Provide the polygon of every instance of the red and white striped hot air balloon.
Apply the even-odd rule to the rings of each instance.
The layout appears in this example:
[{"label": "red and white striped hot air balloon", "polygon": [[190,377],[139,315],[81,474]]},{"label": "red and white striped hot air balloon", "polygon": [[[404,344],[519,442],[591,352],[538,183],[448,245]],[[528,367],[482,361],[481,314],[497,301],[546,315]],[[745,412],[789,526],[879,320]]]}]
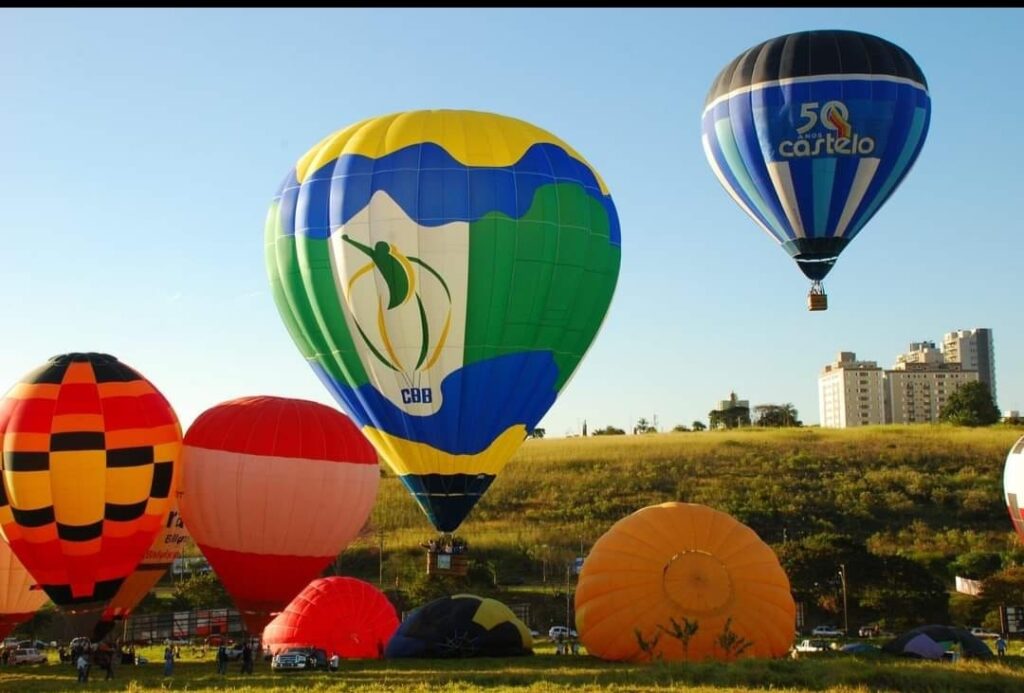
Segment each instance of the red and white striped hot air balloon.
[{"label": "red and white striped hot air balloon", "polygon": [[275,612],[279,612],[349,544],[366,522],[375,499],[379,481],[379,468],[375,450],[348,418],[334,409],[309,401],[272,397],[247,397],[219,404],[200,415],[186,433],[182,457],[183,469],[178,502],[184,524],[237,605],[250,633],[259,634]]}]

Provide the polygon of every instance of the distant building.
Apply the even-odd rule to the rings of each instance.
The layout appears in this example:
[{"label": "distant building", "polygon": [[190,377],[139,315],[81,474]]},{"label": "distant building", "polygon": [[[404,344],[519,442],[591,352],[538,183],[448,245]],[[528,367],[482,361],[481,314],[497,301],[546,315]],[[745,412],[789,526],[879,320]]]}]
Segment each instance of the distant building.
[{"label": "distant building", "polygon": [[991,329],[987,328],[977,328],[970,330],[959,330],[945,334],[943,339],[942,350],[946,363],[960,363],[963,370],[977,370],[979,381],[987,385],[992,396],[993,402],[997,402],[993,337]]},{"label": "distant building", "polygon": [[893,369],[885,371],[886,391],[886,423],[928,423],[937,422],[942,408],[949,396],[964,383],[978,381],[978,372],[962,370],[960,363],[922,362],[903,361],[897,363]]},{"label": "distant building", "polygon": [[733,428],[751,425],[749,400],[738,400],[736,393],[732,392],[729,399],[719,401],[717,407],[709,412],[709,425],[711,429],[722,428]]},{"label": "distant building", "polygon": [[911,342],[907,351],[897,357],[897,364],[911,363],[932,365],[944,363],[945,361],[943,352],[938,348],[934,342],[928,341],[922,342]]},{"label": "distant building", "polygon": [[854,352],[840,352],[835,363],[826,365],[819,376],[819,420],[822,427],[841,428],[872,425],[885,423],[884,406],[884,371],[873,361],[857,361]]}]

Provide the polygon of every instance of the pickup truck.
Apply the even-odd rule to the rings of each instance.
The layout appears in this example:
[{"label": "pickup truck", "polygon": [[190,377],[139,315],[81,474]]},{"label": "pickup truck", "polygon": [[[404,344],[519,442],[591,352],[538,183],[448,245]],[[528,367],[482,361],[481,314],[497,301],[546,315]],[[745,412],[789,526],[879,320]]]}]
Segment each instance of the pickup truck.
[{"label": "pickup truck", "polygon": [[799,652],[823,652],[830,649],[830,644],[827,640],[813,639],[804,639],[794,648]]},{"label": "pickup truck", "polygon": [[1000,637],[998,633],[988,631],[983,628],[979,627],[972,627],[968,630],[971,634],[978,638],[991,638],[995,639]]}]

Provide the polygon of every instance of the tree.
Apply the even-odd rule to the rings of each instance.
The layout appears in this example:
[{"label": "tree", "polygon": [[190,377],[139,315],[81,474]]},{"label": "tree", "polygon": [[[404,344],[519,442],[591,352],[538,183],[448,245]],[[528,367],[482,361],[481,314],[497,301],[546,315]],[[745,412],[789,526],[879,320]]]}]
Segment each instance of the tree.
[{"label": "tree", "polygon": [[751,425],[750,412],[749,407],[736,406],[723,410],[713,410],[709,412],[709,421],[712,428],[723,428],[730,429]]},{"label": "tree", "polygon": [[532,432],[526,437],[531,438],[536,438],[540,439],[544,438],[546,431],[544,428],[538,428],[534,428]]},{"label": "tree", "polygon": [[173,594],[173,602],[176,609],[215,608],[232,606],[233,602],[214,572],[205,572],[191,575],[185,579],[175,583]]},{"label": "tree", "polygon": [[962,385],[950,395],[940,412],[940,420],[958,425],[969,426],[987,426],[997,423],[1000,418],[1000,412],[993,401],[988,385],[979,381],[974,381]]},{"label": "tree", "polygon": [[692,424],[692,429],[695,431],[704,431],[707,427],[701,421],[695,420]]},{"label": "tree", "polygon": [[798,418],[798,412],[792,403],[787,403],[782,405],[770,404],[757,405],[755,408],[756,419],[754,425],[761,427],[794,427],[801,426],[802,422]]},{"label": "tree", "polygon": [[602,435],[625,435],[625,430],[617,428],[609,425],[602,429],[596,429],[591,435],[595,436]]},{"label": "tree", "polygon": [[633,430],[634,434],[654,433],[658,431],[654,426],[650,424],[646,418],[641,417],[637,422]]},{"label": "tree", "polygon": [[683,424],[678,424],[680,425],[676,425],[673,429],[672,428],[673,432],[689,432],[690,430],[688,427]]}]

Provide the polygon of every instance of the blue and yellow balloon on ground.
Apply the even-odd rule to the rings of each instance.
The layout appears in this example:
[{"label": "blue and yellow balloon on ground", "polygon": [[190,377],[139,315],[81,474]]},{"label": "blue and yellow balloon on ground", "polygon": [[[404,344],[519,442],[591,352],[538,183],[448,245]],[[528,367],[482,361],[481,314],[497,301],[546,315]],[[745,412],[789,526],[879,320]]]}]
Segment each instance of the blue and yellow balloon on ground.
[{"label": "blue and yellow balloon on ground", "polygon": [[620,230],[615,206],[601,177],[575,150],[550,133],[515,118],[480,112],[443,110],[400,113],[368,119],[330,135],[303,156],[285,180],[271,206],[265,228],[267,266],[278,310],[306,360],[402,480],[439,531],[454,531],[556,399],[594,339],[611,301],[620,266]]}]

